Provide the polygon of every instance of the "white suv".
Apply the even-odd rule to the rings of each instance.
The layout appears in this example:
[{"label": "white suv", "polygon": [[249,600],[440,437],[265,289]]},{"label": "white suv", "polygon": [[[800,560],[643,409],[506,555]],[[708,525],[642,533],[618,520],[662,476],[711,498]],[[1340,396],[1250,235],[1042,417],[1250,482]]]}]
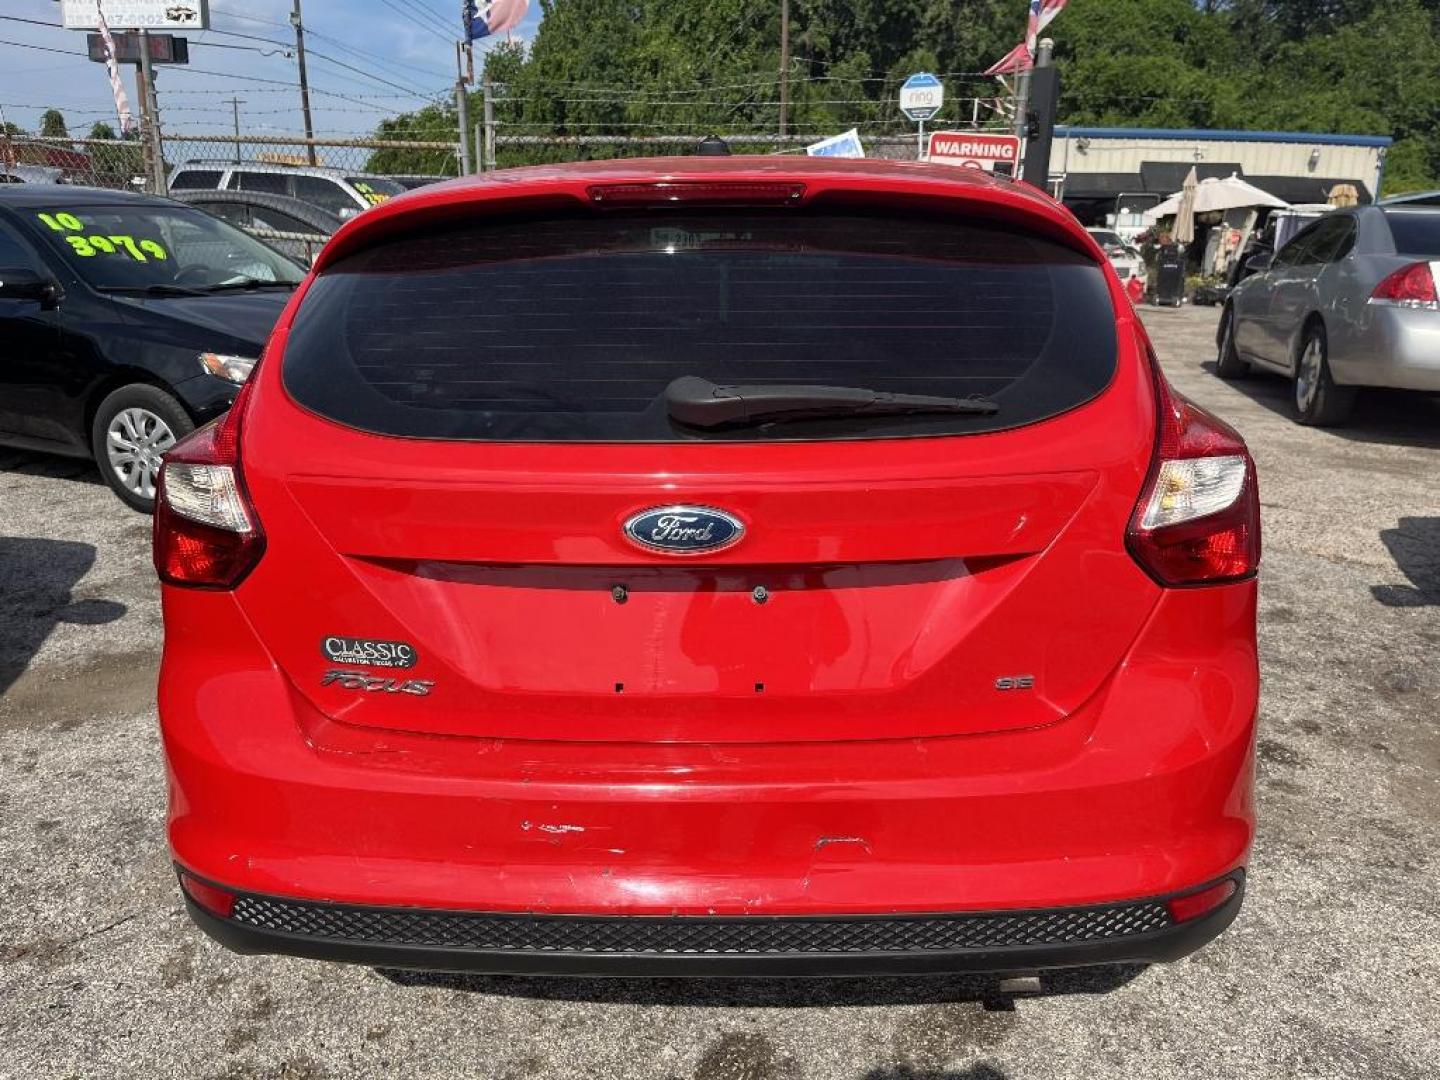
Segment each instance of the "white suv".
[{"label": "white suv", "polygon": [[404,186],[387,177],[357,173],[321,166],[295,166],[260,163],[239,163],[189,161],[175,167],[169,181],[169,190],[236,190],[285,196],[315,205],[342,218],[348,218],[407,190]]}]

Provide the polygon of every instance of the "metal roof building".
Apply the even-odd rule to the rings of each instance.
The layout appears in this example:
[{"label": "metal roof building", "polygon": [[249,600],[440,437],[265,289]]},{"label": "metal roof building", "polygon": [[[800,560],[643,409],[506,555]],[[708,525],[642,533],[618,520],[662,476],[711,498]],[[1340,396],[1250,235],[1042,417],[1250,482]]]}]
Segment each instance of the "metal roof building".
[{"label": "metal roof building", "polygon": [[1056,126],[1049,165],[1052,186],[1083,221],[1114,211],[1120,195],[1132,209],[1152,205],[1178,191],[1191,166],[1200,178],[1236,175],[1289,203],[1324,203],[1333,186],[1353,184],[1362,202],[1374,201],[1382,187],[1385,154],[1392,141],[1390,137],[1293,132]]}]

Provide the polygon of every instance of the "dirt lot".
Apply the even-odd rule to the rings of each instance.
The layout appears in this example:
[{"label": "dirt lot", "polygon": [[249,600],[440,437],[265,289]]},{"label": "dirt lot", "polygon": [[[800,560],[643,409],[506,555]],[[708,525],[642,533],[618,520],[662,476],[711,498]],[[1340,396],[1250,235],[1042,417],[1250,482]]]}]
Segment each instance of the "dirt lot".
[{"label": "dirt lot", "polygon": [[978,980],[708,983],[403,977],[367,969],[227,955],[191,928],[181,908],[162,839],[163,785],[152,693],[161,635],[156,588],[148,563],[148,526],[91,479],[90,466],[0,451],[0,1047],[0,1076],[330,1077],[334,1076],[647,1077],[705,1080],[1014,1080],[1055,1077],[1433,1077],[1440,1054],[1440,864],[1440,403],[1388,396],[1367,400],[1355,425],[1337,433],[1299,428],[1285,416],[1287,386],[1269,378],[1228,386],[1209,373],[1215,309],[1147,312],[1168,372],[1182,390],[1231,420],[1248,438],[1259,463],[1266,528],[1260,621],[1264,674],[1259,790],[1261,825],[1245,912],[1220,941],[1179,965],[1066,978],[1010,1011],[985,1007],[993,988]]}]

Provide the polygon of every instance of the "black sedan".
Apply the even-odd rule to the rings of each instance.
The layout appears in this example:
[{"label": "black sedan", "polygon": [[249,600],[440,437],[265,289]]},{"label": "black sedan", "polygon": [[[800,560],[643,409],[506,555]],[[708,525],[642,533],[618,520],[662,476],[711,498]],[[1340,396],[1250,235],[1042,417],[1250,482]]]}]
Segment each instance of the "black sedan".
[{"label": "black sedan", "polygon": [[7,185],[0,187],[0,444],[95,459],[106,482],[130,507],[147,512],[153,505],[155,479],[163,453],[180,437],[228,409],[304,270],[289,259],[230,225],[193,208],[150,196],[65,186]]}]

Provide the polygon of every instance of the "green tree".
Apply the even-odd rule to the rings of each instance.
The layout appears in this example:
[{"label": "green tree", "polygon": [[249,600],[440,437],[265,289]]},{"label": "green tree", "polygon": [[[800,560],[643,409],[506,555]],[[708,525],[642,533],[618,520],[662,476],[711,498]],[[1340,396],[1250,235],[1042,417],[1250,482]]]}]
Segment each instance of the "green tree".
[{"label": "green tree", "polygon": [[1365,17],[1334,32],[1283,44],[1264,67],[1247,73],[1247,95],[1254,104],[1256,127],[1364,134],[1387,134],[1397,139],[1387,163],[1387,191],[1434,187],[1440,174],[1440,39],[1433,16],[1418,0],[1380,0]]},{"label": "green tree", "polygon": [[69,138],[69,132],[62,112],[55,108],[49,108],[41,115],[40,135],[45,137],[58,138]]},{"label": "green tree", "polygon": [[[1062,122],[1124,126],[1219,127],[1392,135],[1397,140],[1387,164],[1387,190],[1435,184],[1440,176],[1440,0],[1073,0],[1046,33],[1057,40]],[[487,52],[484,67],[498,88],[496,115],[502,135],[591,136],[589,144],[504,148],[501,165],[655,151],[602,140],[637,134],[669,134],[688,140],[712,133],[769,135],[779,124],[779,5],[772,0],[541,0],[543,19],[529,49],[503,43]],[[945,76],[948,105],[937,121],[969,121],[972,100],[1000,98],[1008,92],[980,72],[1022,38],[1026,19],[1022,0],[791,0],[790,130],[817,138],[858,124],[867,134],[909,134],[914,128],[895,107],[899,83],[916,70],[933,70]],[[422,132],[441,140],[457,139],[453,110],[436,106],[381,124],[380,138]],[[410,151],[379,151],[370,165],[418,172],[422,158]],[[481,116],[476,94],[471,115]]]},{"label": "green tree", "polygon": [[[419,111],[383,121],[373,135],[378,140],[425,142],[447,142],[453,146],[458,146],[458,120],[455,108],[430,105]],[[380,173],[455,176],[459,173],[456,150],[386,148],[372,151],[365,166],[366,171]]]},{"label": "green tree", "polygon": [[89,138],[93,141],[82,148],[90,155],[96,184],[113,187],[128,187],[132,178],[144,172],[144,156],[143,147],[135,136],[118,137],[112,126],[105,122],[96,122],[90,127]]}]

